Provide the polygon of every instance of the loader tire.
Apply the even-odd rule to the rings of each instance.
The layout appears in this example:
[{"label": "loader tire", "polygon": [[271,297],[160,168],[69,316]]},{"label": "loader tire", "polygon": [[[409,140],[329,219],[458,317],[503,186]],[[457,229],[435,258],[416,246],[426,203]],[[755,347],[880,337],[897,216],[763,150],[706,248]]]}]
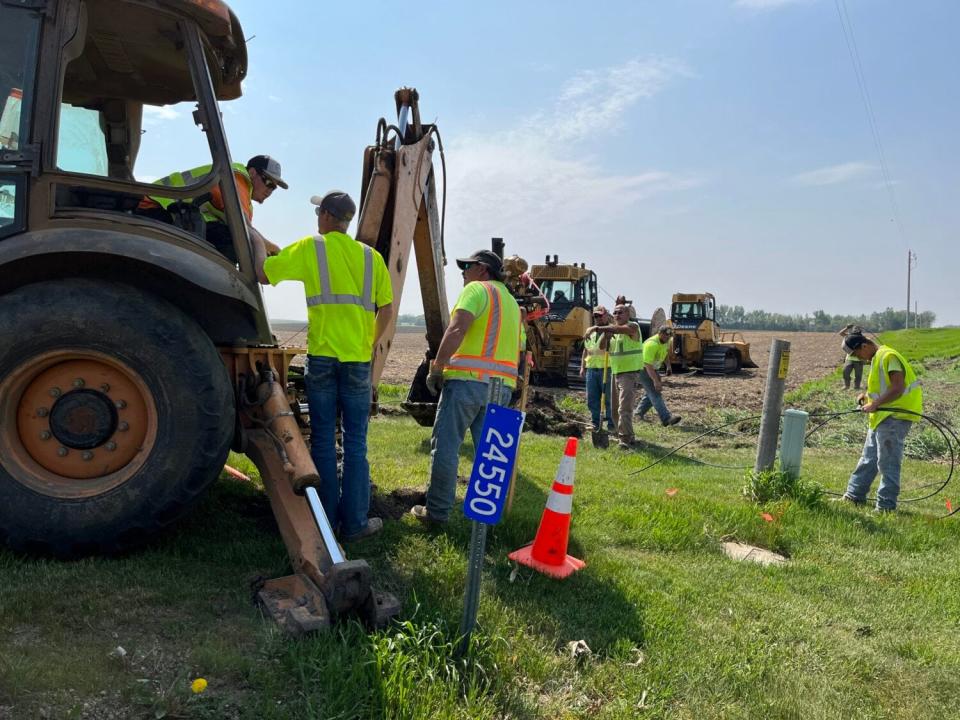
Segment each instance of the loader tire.
[{"label": "loader tire", "polygon": [[124,284],[90,280],[70,279],[31,284],[3,296],[0,318],[0,540],[15,550],[66,557],[119,552],[132,548],[180,517],[217,477],[225,461],[234,430],[235,405],[230,379],[214,345],[197,323],[166,301]]}]

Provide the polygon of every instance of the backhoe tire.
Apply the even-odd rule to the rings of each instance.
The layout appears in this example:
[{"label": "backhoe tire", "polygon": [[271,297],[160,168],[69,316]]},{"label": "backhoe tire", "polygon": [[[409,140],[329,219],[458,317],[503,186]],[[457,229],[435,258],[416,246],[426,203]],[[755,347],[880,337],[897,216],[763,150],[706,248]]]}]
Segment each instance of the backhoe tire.
[{"label": "backhoe tire", "polygon": [[231,381],[217,350],[199,325],[168,302],[124,284],[90,280],[70,279],[35,283],[0,297],[0,524],[0,540],[16,550],[67,557],[124,551],[137,545],[181,516],[217,477],[225,461],[234,430],[235,407]]}]

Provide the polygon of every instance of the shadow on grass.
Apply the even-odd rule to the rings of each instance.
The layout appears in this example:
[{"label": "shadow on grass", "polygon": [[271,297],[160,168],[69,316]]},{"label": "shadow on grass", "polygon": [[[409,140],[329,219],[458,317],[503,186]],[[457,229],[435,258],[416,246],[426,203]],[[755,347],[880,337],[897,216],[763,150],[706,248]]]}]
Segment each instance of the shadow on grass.
[{"label": "shadow on grass", "polygon": [[[560,647],[570,641],[584,639],[594,652],[603,653],[627,642],[634,647],[642,645],[644,637],[642,609],[613,582],[592,573],[589,567],[562,581],[547,578],[530,569],[521,568],[523,579],[511,583],[512,563],[506,560],[507,554],[534,541],[549,488],[520,472],[511,514],[488,532],[485,580],[492,580],[494,596],[498,602],[517,611],[517,615],[537,619],[532,629],[541,635],[545,643]],[[451,619],[462,613],[462,591],[453,599],[448,590],[437,586],[431,568],[414,567],[404,583],[408,603],[419,603],[429,612],[435,608]],[[443,528],[426,528],[406,524],[396,531],[402,533],[426,533],[434,537],[443,535],[464,559],[468,556],[472,525],[458,510]],[[584,558],[584,550],[575,537],[571,537],[567,554]]]}]

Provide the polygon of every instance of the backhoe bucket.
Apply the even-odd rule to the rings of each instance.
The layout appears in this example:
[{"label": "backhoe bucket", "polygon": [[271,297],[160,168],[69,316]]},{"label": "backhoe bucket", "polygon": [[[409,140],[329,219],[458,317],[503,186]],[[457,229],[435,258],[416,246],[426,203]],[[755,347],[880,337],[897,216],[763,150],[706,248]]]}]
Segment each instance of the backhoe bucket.
[{"label": "backhoe bucket", "polygon": [[419,365],[405,401],[401,406],[422,426],[431,427],[434,423],[440,397],[432,395],[426,385],[426,379],[429,373],[430,360],[425,358]]},{"label": "backhoe bucket", "polygon": [[319,479],[283,385],[275,380],[277,376],[286,376],[287,365],[297,351],[273,348],[221,350],[246,398],[256,398],[241,411],[240,449],[257,465],[295,574],[264,582],[258,593],[260,605],[278,624],[293,635],[300,635],[327,627],[338,616],[357,612],[370,627],[382,626],[399,613],[400,605],[393,596],[376,592],[371,586],[371,571],[365,560],[347,560],[335,539],[319,502],[311,503],[297,492],[316,484]]}]

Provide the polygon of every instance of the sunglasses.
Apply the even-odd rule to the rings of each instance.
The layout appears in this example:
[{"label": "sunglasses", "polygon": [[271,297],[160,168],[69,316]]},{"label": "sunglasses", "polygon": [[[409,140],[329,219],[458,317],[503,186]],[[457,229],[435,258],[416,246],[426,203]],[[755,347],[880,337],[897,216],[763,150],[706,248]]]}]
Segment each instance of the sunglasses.
[{"label": "sunglasses", "polygon": [[473,262],[466,262],[462,264],[462,271],[465,272],[478,264],[479,263]]},{"label": "sunglasses", "polygon": [[277,187],[277,183],[265,175],[261,172],[257,172],[261,180],[267,189],[271,191],[275,190]]}]

